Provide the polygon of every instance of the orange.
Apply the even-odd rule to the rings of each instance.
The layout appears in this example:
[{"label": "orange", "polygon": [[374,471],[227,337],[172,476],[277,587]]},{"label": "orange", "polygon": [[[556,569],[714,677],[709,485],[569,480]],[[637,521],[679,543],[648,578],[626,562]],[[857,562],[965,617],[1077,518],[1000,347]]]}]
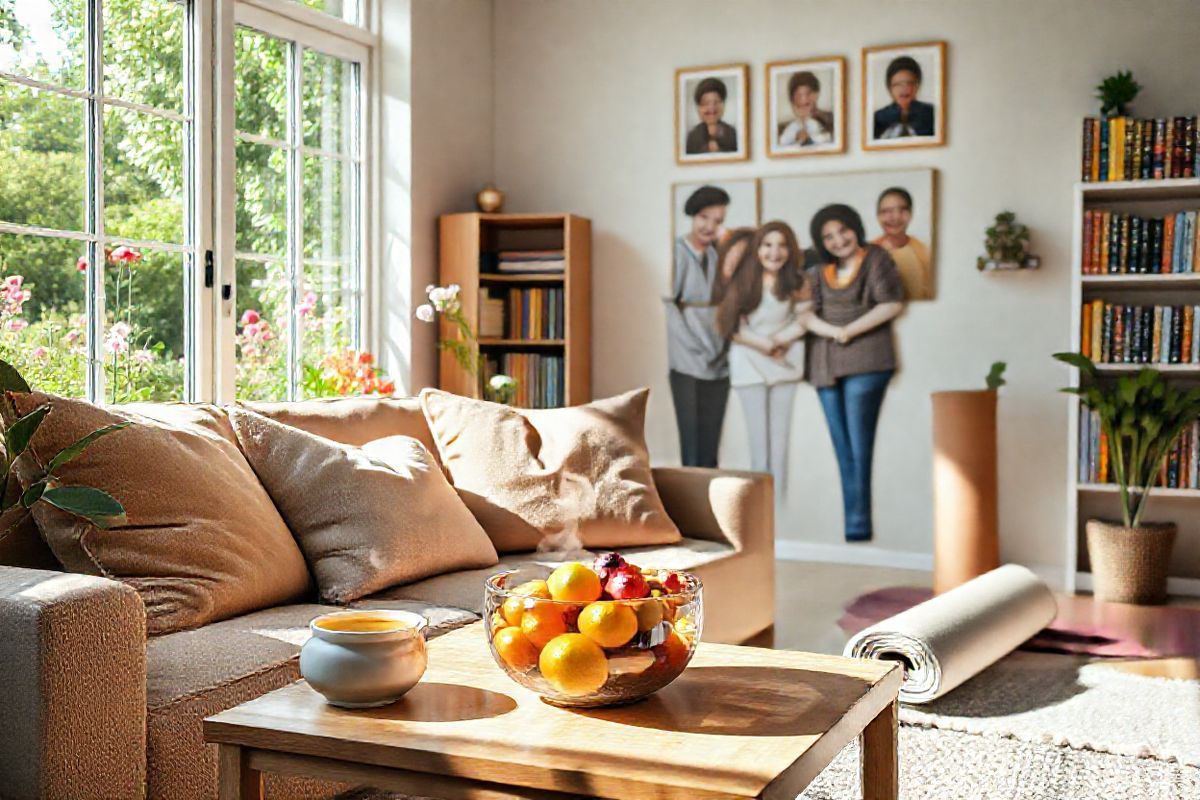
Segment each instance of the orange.
[{"label": "orange", "polygon": [[669,671],[681,670],[686,664],[689,653],[689,646],[684,640],[674,629],[670,628],[667,637],[663,643],[653,648],[655,654],[660,667]]},{"label": "orange", "polygon": [[519,585],[512,590],[513,594],[505,600],[502,606],[502,615],[510,626],[520,626],[527,598],[537,598],[550,599],[550,594],[545,581],[541,580],[532,580]]},{"label": "orange", "polygon": [[553,571],[547,580],[547,585],[552,598],[561,601],[588,602],[596,600],[601,596],[603,589],[598,575],[589,567],[580,563],[568,563],[560,566]]},{"label": "orange", "polygon": [[525,672],[533,668],[538,663],[538,652],[520,628],[509,626],[497,631],[492,640],[497,652],[510,667],[521,672]]},{"label": "orange", "polygon": [[529,641],[538,649],[545,647],[548,642],[555,637],[566,632],[568,628],[561,608],[552,603],[534,601],[533,605],[524,611],[521,620],[521,629]]},{"label": "orange", "polygon": [[542,674],[556,690],[566,695],[577,696],[590,694],[600,689],[608,679],[608,664],[603,650],[588,637],[577,633],[566,633],[552,639],[541,652],[538,663]]},{"label": "orange", "polygon": [[643,601],[637,605],[637,610],[638,630],[644,632],[651,630],[659,624],[663,618],[663,606],[660,600],[654,598]]},{"label": "orange", "polygon": [[617,648],[627,643],[638,631],[638,615],[630,606],[612,601],[592,602],[583,609],[578,618],[578,630],[603,648]]}]

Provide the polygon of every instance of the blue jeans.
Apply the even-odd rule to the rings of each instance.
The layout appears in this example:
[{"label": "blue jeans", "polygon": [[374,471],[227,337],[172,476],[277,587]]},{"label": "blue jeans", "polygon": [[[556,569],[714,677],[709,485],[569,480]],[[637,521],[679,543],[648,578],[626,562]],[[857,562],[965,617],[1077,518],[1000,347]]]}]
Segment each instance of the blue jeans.
[{"label": "blue jeans", "polygon": [[847,541],[864,541],[872,539],[871,486],[873,447],[879,414],[886,388],[894,371],[886,370],[838,378],[834,386],[817,388],[817,392],[823,409],[838,462],[841,481],[844,512],[845,537]]}]

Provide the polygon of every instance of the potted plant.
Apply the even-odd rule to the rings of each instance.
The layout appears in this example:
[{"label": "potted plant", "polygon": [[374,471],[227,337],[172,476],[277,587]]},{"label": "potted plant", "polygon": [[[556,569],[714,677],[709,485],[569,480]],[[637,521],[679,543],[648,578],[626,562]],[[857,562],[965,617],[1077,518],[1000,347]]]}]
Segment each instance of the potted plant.
[{"label": "potted plant", "polygon": [[1004,383],[1005,362],[995,362],[985,379],[986,389],[940,391],[932,393],[934,552],[934,592],[941,593],[999,566],[997,480],[997,408],[998,390]]},{"label": "potted plant", "polygon": [[1143,520],[1148,500],[1166,458],[1182,431],[1200,416],[1200,387],[1185,391],[1167,382],[1159,371],[1146,367],[1134,375],[1127,375],[1114,382],[1101,383],[1093,361],[1079,353],[1057,353],[1055,358],[1076,368],[1090,379],[1083,385],[1062,389],[1079,397],[1082,404],[1097,413],[1103,435],[1107,438],[1111,463],[1119,490],[1121,521],[1091,519],[1086,522],[1086,538],[1096,598],[1101,600],[1143,604],[1165,603],[1169,561],[1177,530],[1173,522],[1150,523]]},{"label": "potted plant", "polygon": [[996,215],[993,225],[985,230],[985,248],[987,255],[977,257],[977,269],[981,271],[990,270],[1012,270],[1026,268],[1036,268],[1040,261],[1026,252],[1030,234],[1027,226],[1017,222],[1014,212],[1005,211]]},{"label": "potted plant", "polygon": [[1107,77],[1096,87],[1097,97],[1101,102],[1101,115],[1106,117],[1111,116],[1127,116],[1129,106],[1143,87],[1133,79],[1132,71],[1126,70]]}]

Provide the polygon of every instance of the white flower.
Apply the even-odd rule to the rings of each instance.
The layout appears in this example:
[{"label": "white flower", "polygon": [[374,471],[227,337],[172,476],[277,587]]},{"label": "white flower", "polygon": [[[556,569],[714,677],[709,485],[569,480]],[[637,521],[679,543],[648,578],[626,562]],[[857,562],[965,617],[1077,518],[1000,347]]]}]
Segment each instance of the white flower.
[{"label": "white flower", "polygon": [[440,311],[444,310],[445,305],[449,299],[446,288],[435,286],[427,293],[431,304],[436,310]]},{"label": "white flower", "polygon": [[110,336],[123,340],[128,338],[132,331],[130,325],[123,321],[117,321],[110,329]]},{"label": "white flower", "polygon": [[429,284],[425,289],[425,293],[428,295],[437,287],[433,284]]},{"label": "white flower", "polygon": [[446,287],[446,291],[450,299],[452,300],[457,298],[462,288],[457,284],[451,284]]},{"label": "white flower", "polygon": [[507,375],[502,374],[498,374],[489,379],[489,385],[492,390],[499,392],[517,387],[515,379]]},{"label": "white flower", "polygon": [[146,349],[141,349],[133,353],[133,358],[136,363],[143,365],[147,365],[154,362],[157,356],[153,351]]},{"label": "white flower", "polygon": [[416,308],[415,315],[420,321],[428,323],[433,321],[435,317],[435,312],[433,306],[426,304],[422,304]]}]

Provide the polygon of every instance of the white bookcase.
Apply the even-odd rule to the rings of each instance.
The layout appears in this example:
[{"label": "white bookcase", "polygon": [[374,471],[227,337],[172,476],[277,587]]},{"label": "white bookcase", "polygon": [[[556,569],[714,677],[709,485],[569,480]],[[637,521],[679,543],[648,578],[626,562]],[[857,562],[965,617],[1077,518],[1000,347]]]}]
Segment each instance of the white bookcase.
[{"label": "white bookcase", "polygon": [[[1180,274],[1150,274],[1084,275],[1082,270],[1084,254],[1082,243],[1085,211],[1096,209],[1153,215],[1200,209],[1200,178],[1076,183],[1074,195],[1071,295],[1071,350],[1081,350],[1082,304],[1095,299],[1138,305],[1175,305],[1200,304],[1200,273]],[[1115,485],[1087,483],[1079,481],[1079,400],[1072,395],[1068,421],[1068,515],[1066,537],[1066,587],[1068,591],[1091,589],[1091,576],[1087,562],[1084,526],[1089,518],[1119,519],[1119,494]],[[1168,589],[1172,595],[1200,596],[1200,489],[1155,489],[1152,493],[1146,519],[1175,521],[1179,528]],[[1151,364],[1170,380],[1200,386],[1200,364]],[[1114,377],[1143,368],[1141,364],[1097,364],[1103,378]],[[1078,386],[1081,378],[1078,370],[1071,369],[1071,385]]]}]

